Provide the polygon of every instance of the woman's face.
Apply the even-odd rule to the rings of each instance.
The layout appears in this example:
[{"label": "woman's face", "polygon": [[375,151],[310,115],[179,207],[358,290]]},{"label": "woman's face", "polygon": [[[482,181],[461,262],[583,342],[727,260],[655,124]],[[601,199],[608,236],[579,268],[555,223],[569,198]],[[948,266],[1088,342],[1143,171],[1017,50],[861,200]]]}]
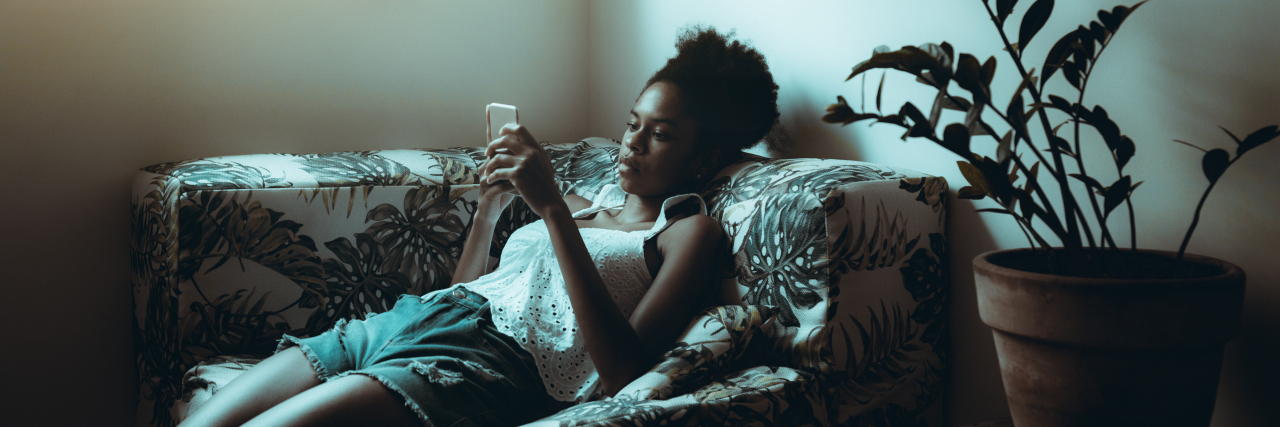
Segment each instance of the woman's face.
[{"label": "woman's face", "polygon": [[646,197],[660,197],[696,191],[696,175],[709,173],[709,155],[705,153],[695,153],[698,123],[686,112],[678,87],[666,82],[657,82],[645,89],[630,112],[617,166],[622,189],[628,193]]}]

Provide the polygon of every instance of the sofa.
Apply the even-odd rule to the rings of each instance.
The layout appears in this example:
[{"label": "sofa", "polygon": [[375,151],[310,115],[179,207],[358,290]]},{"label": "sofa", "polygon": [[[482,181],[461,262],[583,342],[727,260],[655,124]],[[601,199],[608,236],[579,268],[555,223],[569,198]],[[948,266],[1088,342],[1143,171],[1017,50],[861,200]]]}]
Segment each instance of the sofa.
[{"label": "sofa", "polygon": [[[777,159],[749,156],[719,173],[702,192],[710,215],[724,226],[734,261],[724,268],[720,294],[730,304],[706,309],[651,371],[614,395],[579,404],[534,423],[547,426],[684,425],[761,425],[941,426],[947,329],[946,217],[947,182],[942,178],[865,162],[822,159]],[[136,171],[132,191],[132,279],[136,361],[140,384],[137,412],[138,426],[172,426],[227,381],[275,351],[282,335],[313,336],[344,319],[358,319],[390,309],[400,294],[421,294],[448,286],[478,202],[477,167],[483,160],[483,147],[300,154],[269,154],[217,157],[158,164]],[[552,159],[560,191],[590,198],[603,186],[616,181],[615,161],[620,145],[611,139],[589,138],[574,144],[543,144]],[[511,231],[538,218],[518,199],[501,215],[490,254],[494,264]]]}]

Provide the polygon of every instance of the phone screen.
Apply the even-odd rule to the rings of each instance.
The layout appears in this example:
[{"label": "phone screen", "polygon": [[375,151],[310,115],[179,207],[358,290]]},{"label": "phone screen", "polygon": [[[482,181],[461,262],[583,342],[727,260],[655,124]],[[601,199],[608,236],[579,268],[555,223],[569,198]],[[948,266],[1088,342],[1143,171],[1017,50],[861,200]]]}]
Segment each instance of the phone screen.
[{"label": "phone screen", "polygon": [[487,125],[486,144],[501,136],[500,130],[506,125],[510,123],[518,123],[518,110],[513,106],[504,104],[492,103],[486,106],[486,119]]}]

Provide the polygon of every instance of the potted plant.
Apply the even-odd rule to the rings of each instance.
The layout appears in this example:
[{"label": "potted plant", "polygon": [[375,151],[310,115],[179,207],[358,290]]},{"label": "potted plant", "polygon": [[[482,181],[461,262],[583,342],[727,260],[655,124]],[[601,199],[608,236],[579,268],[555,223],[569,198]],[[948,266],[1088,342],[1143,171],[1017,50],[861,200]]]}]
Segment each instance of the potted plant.
[{"label": "potted plant", "polygon": [[[1082,104],[1092,71],[1123,22],[1145,2],[1098,11],[1098,19],[1067,33],[1050,48],[1038,73],[1027,66],[1024,50],[1051,16],[1054,0],[1034,0],[1015,29],[1006,23],[1018,0],[981,0],[1022,80],[1009,103],[997,106],[989,91],[997,62],[994,56],[982,62],[970,54],[955,54],[949,43],[908,46],[895,51],[880,46],[869,59],[855,66],[849,80],[872,69],[893,69],[914,75],[916,80],[938,90],[928,114],[907,101],[893,115],[880,113],[883,75],[875,97],[876,111],[857,112],[841,97],[827,109],[823,122],[848,124],[866,120],[904,127],[904,138],[925,138],[960,156],[959,169],[970,185],[958,190],[958,198],[992,200],[998,207],[978,210],[1010,216],[1028,238],[1028,248],[988,252],[974,259],[981,320],[993,328],[1006,393],[1016,426],[1207,425],[1212,415],[1224,345],[1238,333],[1244,289],[1244,272],[1228,262],[1184,253],[1209,193],[1227,168],[1247,152],[1279,136],[1278,126],[1267,126],[1241,138],[1223,128],[1237,144],[1235,156],[1222,149],[1206,150],[1201,167],[1209,182],[1177,253],[1138,248],[1131,194],[1141,185],[1123,170],[1137,149],[1102,107]],[[1120,179],[1106,185],[1088,172],[1080,141],[1087,127],[1100,134]],[[1108,223],[1123,204],[1129,226],[1129,247],[1120,247]],[[1070,98],[1044,93],[1045,83],[1055,75],[1064,78],[1075,91]],[[987,136],[997,143],[994,157],[976,155],[970,148],[970,140]],[[964,111],[964,121],[939,128],[943,109]],[[987,120],[996,118],[1008,130],[1001,135]],[[1049,112],[1066,120],[1055,125]]]}]

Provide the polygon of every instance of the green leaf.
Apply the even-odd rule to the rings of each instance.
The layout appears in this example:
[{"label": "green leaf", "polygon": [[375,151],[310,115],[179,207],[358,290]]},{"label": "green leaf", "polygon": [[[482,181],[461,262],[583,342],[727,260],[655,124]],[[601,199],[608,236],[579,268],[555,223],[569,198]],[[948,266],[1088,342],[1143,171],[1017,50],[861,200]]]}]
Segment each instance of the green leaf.
[{"label": "green leaf", "polygon": [[1009,120],[1017,132],[1017,136],[1023,138],[1029,137],[1026,125],[1026,117],[1024,108],[1022,95],[1018,94],[1013,97],[1007,108],[1006,116]]},{"label": "green leaf", "polygon": [[983,172],[976,166],[966,161],[957,161],[958,166],[962,174],[971,185],[978,188],[980,190],[985,194],[993,194]]},{"label": "green leaf", "polygon": [[943,103],[947,102],[947,93],[944,91],[939,91],[931,108],[931,112],[928,118],[929,123],[931,128],[935,129],[939,123],[943,107]]},{"label": "green leaf", "polygon": [[876,119],[881,117],[879,115],[867,113],[855,113],[842,96],[837,96],[838,103],[829,105],[826,109],[827,114],[823,116],[821,120],[826,123],[840,123],[844,125],[867,119]]},{"label": "green leaf", "polygon": [[986,104],[990,99],[990,94],[989,87],[983,84],[983,73],[982,68],[976,58],[968,54],[963,53],[959,57],[955,77],[956,82],[961,88],[970,92],[973,96],[973,100],[975,104]]},{"label": "green leaf", "polygon": [[945,48],[932,44],[925,44],[920,47],[910,46],[905,46],[896,51],[887,51],[883,48],[878,47],[874,52],[871,58],[856,65],[846,81],[869,70],[881,68],[888,68],[900,70],[920,77],[925,70],[930,71],[933,79],[940,85],[944,85],[949,81],[951,73],[949,65],[944,67],[944,64],[950,61]]},{"label": "green leaf", "polygon": [[958,189],[957,197],[963,199],[976,200],[985,198],[985,193],[980,189],[970,186],[966,186]]},{"label": "green leaf", "polygon": [[949,95],[943,99],[943,108],[958,111],[967,111],[973,106],[966,98],[950,95]]},{"label": "green leaf", "polygon": [[954,123],[947,125],[944,129],[943,139],[944,147],[966,159],[972,159],[973,155],[970,149],[970,136],[967,129],[963,125]]},{"label": "green leaf", "polygon": [[1030,181],[1034,181],[1038,180],[1038,170],[1040,163],[1036,161],[1030,169],[1028,179]]},{"label": "green leaf", "polygon": [[997,62],[994,56],[990,56],[982,65],[982,73],[983,85],[988,88],[988,94],[989,92],[989,87],[994,77],[996,70]]},{"label": "green leaf", "polygon": [[986,189],[989,190],[991,196],[1003,204],[1007,205],[1010,199],[1014,194],[1014,188],[1009,179],[1009,163],[1000,163],[995,160],[988,157],[984,157],[974,165],[981,171],[985,179]]},{"label": "green leaf", "polygon": [[1216,182],[1225,171],[1230,162],[1228,152],[1221,149],[1214,149],[1205,154],[1202,160],[1202,165],[1205,176],[1207,177],[1211,184]]},{"label": "green leaf", "polygon": [[882,111],[881,106],[882,94],[884,86],[885,78],[887,76],[887,72],[884,72],[880,80],[876,94],[875,100],[876,110],[878,111]]},{"label": "green leaf", "polygon": [[1058,109],[1068,114],[1074,115],[1072,105],[1070,102],[1063,98],[1056,95],[1048,95],[1049,100],[1050,100],[1053,107]]},{"label": "green leaf", "polygon": [[1076,89],[1080,89],[1081,85],[1081,78],[1083,70],[1082,66],[1074,61],[1067,61],[1063,63],[1062,69],[1064,78]]},{"label": "green leaf", "polygon": [[1110,32],[1115,33],[1126,18],[1139,7],[1147,1],[1144,0],[1131,7],[1117,6],[1109,13],[1105,10],[1100,10],[1098,13],[1099,19],[1102,23]]},{"label": "green leaf", "polygon": [[1095,58],[1095,38],[1090,30],[1081,25],[1077,28],[1077,32],[1080,36],[1080,43],[1078,47],[1077,58],[1078,62],[1087,63],[1092,62]]},{"label": "green leaf", "polygon": [[1080,39],[1078,31],[1073,31],[1068,33],[1061,38],[1052,46],[1047,55],[1044,63],[1040,85],[1042,90],[1045,83],[1057,70],[1062,68],[1063,64],[1069,57],[1070,51],[1070,47]]},{"label": "green leaf", "polygon": [[1053,152],[1057,152],[1075,159],[1076,155],[1072,150],[1070,144],[1064,139],[1054,134],[1050,136],[1050,148],[1046,149],[1046,151]]},{"label": "green leaf", "polygon": [[997,22],[1002,25],[1011,13],[1018,0],[996,0]]},{"label": "green leaf", "polygon": [[1131,176],[1123,176],[1104,191],[1104,218],[1106,217],[1127,198],[1130,193],[1131,187],[1130,188]]},{"label": "green leaf", "polygon": [[1116,148],[1121,142],[1121,137],[1120,130],[1113,120],[1110,119],[1108,112],[1100,105],[1094,107],[1090,113],[1082,116],[1088,123],[1096,129],[1103,138],[1107,146],[1114,152]]},{"label": "green leaf", "polygon": [[983,104],[976,103],[967,112],[963,123],[971,136],[980,135],[985,134],[981,124],[981,114],[985,108]]},{"label": "green leaf", "polygon": [[1126,166],[1128,162],[1134,155],[1136,151],[1136,147],[1133,141],[1128,136],[1122,136],[1120,142],[1113,148],[1113,154],[1117,163],[1117,167],[1120,171]]},{"label": "green leaf", "polygon": [[1066,124],[1071,122],[1073,120],[1069,119],[1063,122],[1058,124],[1059,125],[1054,126],[1052,130],[1055,135],[1059,132],[1060,128]]},{"label": "green leaf", "polygon": [[1022,217],[1026,220],[1030,221],[1038,210],[1040,210],[1039,206],[1034,203],[1030,197],[1030,193],[1024,190],[1017,190],[1017,196],[1019,201],[1018,206]]},{"label": "green leaf", "polygon": [[1246,137],[1242,141],[1238,141],[1238,145],[1237,157],[1254,148],[1270,141],[1280,135],[1279,127],[1275,125],[1271,125],[1260,129],[1252,133]]},{"label": "green leaf", "polygon": [[1093,40],[1095,40],[1100,43],[1104,43],[1107,39],[1110,34],[1100,23],[1096,21],[1091,21],[1089,28],[1089,33]]},{"label": "green leaf", "polygon": [[1011,147],[1013,138],[1013,131],[1007,131],[998,143],[997,152],[997,161],[1002,163],[1009,159],[1012,155],[1012,151]]},{"label": "green leaf", "polygon": [[1024,16],[1019,29],[1019,35],[1018,44],[1021,50],[1025,50],[1029,43],[1033,38],[1043,27],[1051,15],[1054,4],[1054,0],[1036,0],[1030,7]]},{"label": "green leaf", "polygon": [[1081,174],[1075,173],[1077,174],[1069,174],[1069,176],[1075,178],[1085,184],[1088,189],[1095,190],[1103,190],[1104,188],[1097,180],[1089,176]]},{"label": "green leaf", "polygon": [[909,119],[913,122],[911,127],[909,136],[916,137],[921,137],[933,135],[933,129],[929,124],[928,120],[918,108],[908,101],[900,109],[899,114]]}]

